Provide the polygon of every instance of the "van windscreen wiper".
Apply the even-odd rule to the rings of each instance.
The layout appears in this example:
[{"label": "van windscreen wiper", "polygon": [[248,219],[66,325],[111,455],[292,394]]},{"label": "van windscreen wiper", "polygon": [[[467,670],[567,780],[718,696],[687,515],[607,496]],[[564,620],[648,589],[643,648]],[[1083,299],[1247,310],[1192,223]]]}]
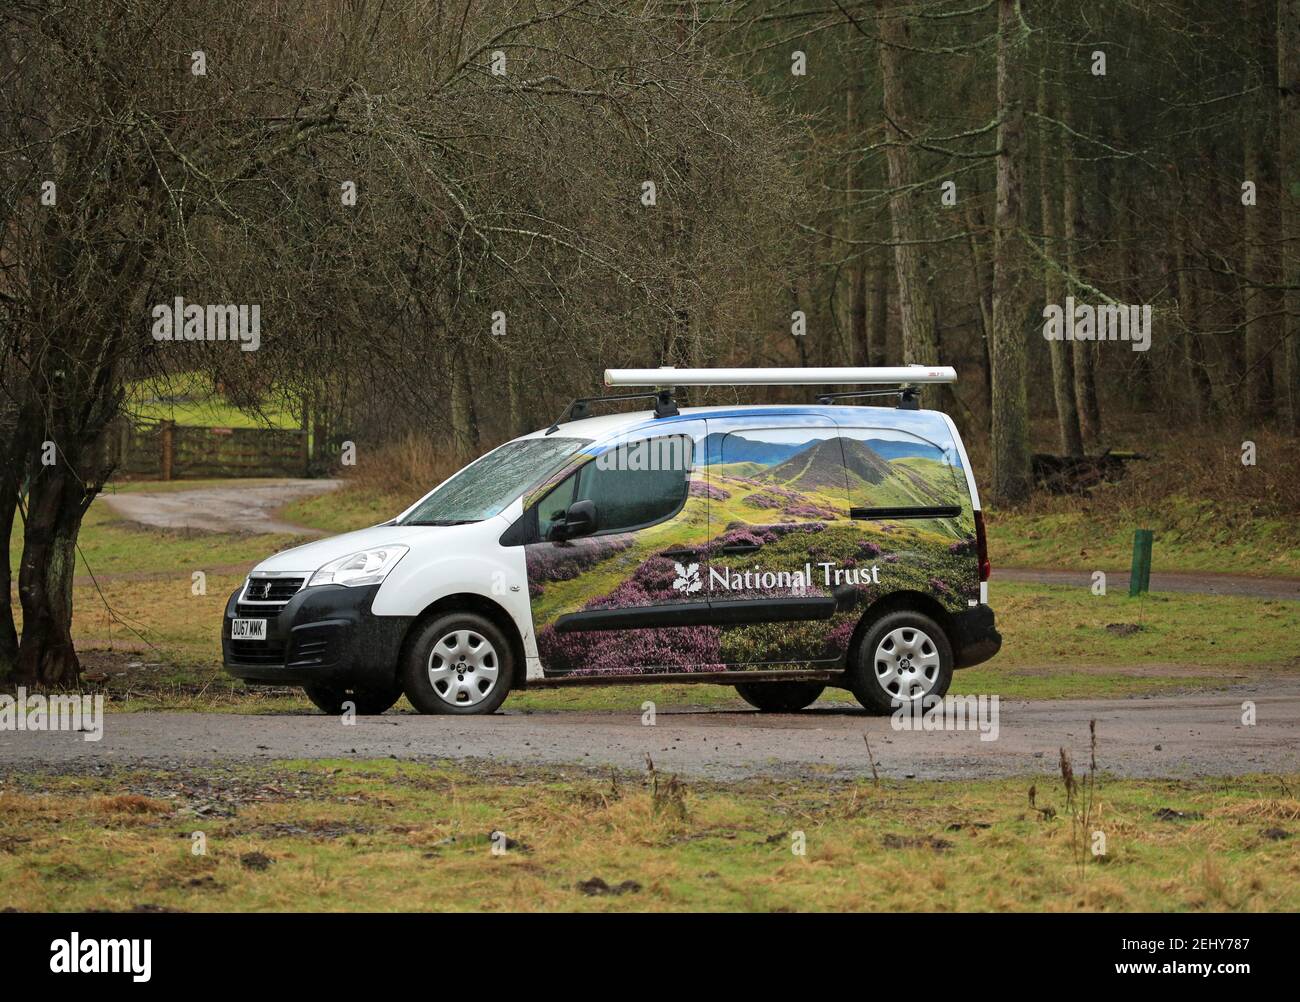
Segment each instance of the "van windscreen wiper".
[{"label": "van windscreen wiper", "polygon": [[481,520],[475,519],[438,519],[436,520],[421,520],[406,522],[401,524],[409,526],[450,526],[474,523]]}]

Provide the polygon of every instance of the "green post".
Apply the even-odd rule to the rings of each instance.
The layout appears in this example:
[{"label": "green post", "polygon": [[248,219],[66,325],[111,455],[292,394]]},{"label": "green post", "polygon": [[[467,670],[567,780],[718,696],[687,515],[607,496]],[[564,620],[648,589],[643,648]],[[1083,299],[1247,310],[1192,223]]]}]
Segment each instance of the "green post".
[{"label": "green post", "polygon": [[1149,529],[1139,529],[1135,531],[1129,591],[1130,597],[1135,597],[1149,590],[1149,584],[1152,554],[1153,531]]}]

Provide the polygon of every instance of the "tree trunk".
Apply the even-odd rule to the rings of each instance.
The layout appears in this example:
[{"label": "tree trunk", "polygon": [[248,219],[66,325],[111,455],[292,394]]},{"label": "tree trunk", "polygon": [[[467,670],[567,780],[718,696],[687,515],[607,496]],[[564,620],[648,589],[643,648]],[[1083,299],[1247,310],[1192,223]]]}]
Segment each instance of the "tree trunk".
[{"label": "tree trunk", "polygon": [[462,346],[457,346],[453,352],[452,390],[451,399],[451,423],[458,461],[466,462],[475,457],[478,437],[475,417],[471,379],[472,370],[466,357],[468,353]]},{"label": "tree trunk", "polygon": [[19,646],[12,606],[12,585],[10,541],[15,517],[19,486],[17,465],[6,462],[0,472],[0,681],[16,671]]},{"label": "tree trunk", "polygon": [[992,327],[992,293],[993,279],[990,265],[980,246],[980,236],[985,230],[985,221],[977,200],[979,192],[975,192],[975,197],[968,201],[965,213],[965,220],[969,234],[967,243],[973,280],[976,287],[981,324],[981,355],[983,366],[985,398],[991,415],[992,387],[992,368],[990,346]]},{"label": "tree trunk", "polygon": [[1214,413],[1213,391],[1203,345],[1198,332],[1200,303],[1196,294],[1198,284],[1193,280],[1188,217],[1190,202],[1185,196],[1177,212],[1175,226],[1175,260],[1176,264],[1178,305],[1185,338],[1185,357],[1192,407],[1192,418],[1199,423]]},{"label": "tree trunk", "polygon": [[849,323],[850,329],[850,340],[853,350],[854,364],[868,366],[872,364],[867,321],[867,267],[865,259],[861,257],[853,264],[851,278],[851,298]]},{"label": "tree trunk", "polygon": [[1282,249],[1282,283],[1284,287],[1284,338],[1275,391],[1288,431],[1292,434],[1300,433],[1300,0],[1278,0],[1277,14],[1278,114],[1278,160],[1281,195]]},{"label": "tree trunk", "polygon": [[32,451],[34,437],[28,430],[34,423],[25,419],[21,408],[14,398],[20,393],[19,380],[7,380],[0,387],[0,418],[0,474],[0,581],[0,681],[16,671],[19,646],[12,604],[11,540],[19,493]]},{"label": "tree trunk", "polygon": [[[1074,390],[1073,360],[1069,342],[1055,340],[1048,343],[1050,356],[1053,392],[1057,417],[1061,454],[1071,456],[1083,456],[1083,442]],[[1052,114],[1045,68],[1040,68],[1038,100],[1040,119],[1039,142],[1039,164],[1040,198],[1044,252],[1052,261],[1060,263],[1061,257],[1057,204],[1054,197],[1050,134],[1046,119]],[[1049,264],[1044,267],[1044,302],[1064,307],[1065,283],[1058,270]]]},{"label": "tree trunk", "polygon": [[18,662],[17,679],[22,683],[49,686],[74,685],[79,679],[80,667],[71,636],[77,532],[94,492],[90,492],[64,461],[52,466],[39,468],[30,485],[22,558],[19,575],[19,593],[24,615]]},{"label": "tree trunk", "polygon": [[[1145,229],[1139,217],[1139,205],[1156,203],[1157,196],[1144,190],[1145,186],[1136,179],[1128,179],[1111,185],[1104,196],[1113,209],[1111,229],[1119,234],[1115,257],[1119,264],[1118,275],[1113,287],[1123,303],[1139,305],[1145,303],[1140,239]],[[1148,413],[1153,409],[1156,375],[1152,349],[1141,352],[1130,352],[1125,367],[1126,402],[1132,409]],[[1110,140],[1116,148],[1123,148],[1127,141],[1122,127],[1115,122]],[[1099,355],[1101,347],[1094,345],[1094,351]]]},{"label": "tree trunk", "polygon": [[[906,129],[909,118],[904,100],[906,92],[902,78],[900,53],[909,45],[910,29],[897,0],[889,0],[878,5],[877,22],[881,42],[878,47],[881,68],[883,101],[886,123],[888,181],[891,190],[889,204],[902,331],[903,363],[939,364],[934,302],[926,275],[926,266],[921,244],[922,234],[911,188],[916,181],[907,138],[899,128]],[[942,409],[952,410],[953,394],[945,388],[939,396]]]},{"label": "tree trunk", "polygon": [[1027,254],[1022,235],[1022,162],[1024,155],[1024,115],[1019,62],[1023,54],[1018,0],[999,0],[999,30],[997,60],[998,138],[993,307],[993,338],[991,346],[993,495],[1003,503],[1024,500],[1031,490],[1025,369],[1028,280]]},{"label": "tree trunk", "polygon": [[[1101,417],[1096,385],[1096,356],[1093,342],[1073,341],[1072,346],[1075,397],[1082,439],[1087,448],[1096,448],[1101,435]],[[1082,255],[1079,250],[1080,226],[1080,206],[1077,164],[1074,158],[1072,138],[1068,131],[1063,131],[1060,140],[1063,145],[1062,195],[1063,231],[1067,272],[1073,277],[1081,278]],[[1059,93],[1059,119],[1067,128],[1072,127],[1072,115],[1068,84]]]},{"label": "tree trunk", "polygon": [[524,421],[522,397],[519,384],[519,375],[513,360],[509,355],[504,355],[501,361],[507,392],[507,415],[508,425],[506,437],[513,438],[527,431]]},{"label": "tree trunk", "polygon": [[1248,116],[1244,126],[1244,177],[1256,184],[1257,204],[1242,207],[1244,221],[1242,233],[1244,282],[1241,289],[1244,332],[1245,406],[1248,419],[1256,422],[1266,413],[1271,382],[1268,353],[1275,339],[1274,324],[1269,316],[1271,305],[1267,291],[1260,286],[1268,280],[1270,254],[1266,247],[1273,229],[1270,208],[1273,203],[1272,188],[1265,180],[1267,170],[1260,127],[1254,116]]},{"label": "tree trunk", "polygon": [[868,331],[867,335],[868,355],[868,366],[884,366],[889,364],[888,338],[888,292],[890,285],[890,269],[887,255],[882,251],[872,269],[872,282],[870,290],[870,305],[868,309]]}]

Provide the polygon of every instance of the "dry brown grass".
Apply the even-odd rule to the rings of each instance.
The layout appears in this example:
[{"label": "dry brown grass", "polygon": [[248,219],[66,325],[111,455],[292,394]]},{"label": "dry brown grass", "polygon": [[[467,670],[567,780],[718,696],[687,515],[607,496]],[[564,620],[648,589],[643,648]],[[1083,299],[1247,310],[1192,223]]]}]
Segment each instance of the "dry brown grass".
[{"label": "dry brown grass", "polygon": [[97,810],[108,813],[147,814],[164,814],[169,813],[173,810],[172,806],[161,801],[137,794],[121,794],[112,796],[98,798],[94,805]]},{"label": "dry brown grass", "polygon": [[344,471],[357,486],[372,493],[397,497],[419,497],[472,460],[476,456],[461,456],[446,440],[437,440],[430,436],[409,434],[402,439],[382,445],[366,455],[359,456],[357,466],[351,471]]},{"label": "dry brown grass", "polygon": [[[524,769],[483,764],[471,767],[375,760],[242,766],[168,773],[133,770],[90,776],[52,775],[9,777],[0,798],[0,905],[37,910],[158,906],[188,910],[758,910],[1286,910],[1295,908],[1300,866],[1292,842],[1297,803],[1285,793],[1296,777],[1243,777],[1231,780],[1107,780],[1089,822],[1107,833],[1107,854],[1079,880],[1067,816],[1027,810],[1024,779],[965,783],[769,781],[676,786],[680,807],[664,808],[665,778]],[[1037,776],[1040,806],[1064,807],[1066,792],[1058,776]],[[492,853],[491,831],[503,831],[512,843],[505,854]],[[192,854],[193,832],[205,832],[205,855]]]},{"label": "dry brown grass", "polygon": [[1216,817],[1246,822],[1271,821],[1300,821],[1300,800],[1290,799],[1262,799],[1227,805],[1210,812]]},{"label": "dry brown grass", "polygon": [[[1246,433],[1215,428],[1152,429],[1136,419],[1131,419],[1110,434],[1108,444],[1114,450],[1140,452],[1149,458],[1129,463],[1122,481],[1095,489],[1089,499],[1040,493],[1015,510],[1025,514],[1046,514],[1078,510],[1091,505],[1130,511],[1156,510],[1170,496],[1183,496],[1214,505],[1219,512],[1270,517],[1300,514],[1300,440],[1260,428]],[[965,443],[978,479],[983,486],[991,470],[991,459],[984,437],[973,433]],[[1057,449],[1047,423],[1037,422],[1034,448],[1053,452]],[[1256,447],[1256,466],[1242,465],[1242,442],[1252,440]]]}]

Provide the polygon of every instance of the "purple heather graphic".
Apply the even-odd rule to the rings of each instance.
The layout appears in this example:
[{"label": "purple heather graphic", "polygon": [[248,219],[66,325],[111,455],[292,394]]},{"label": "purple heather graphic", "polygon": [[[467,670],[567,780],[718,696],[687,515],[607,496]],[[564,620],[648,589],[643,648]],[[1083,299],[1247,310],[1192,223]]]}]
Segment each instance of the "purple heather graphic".
[{"label": "purple heather graphic", "polygon": [[[827,421],[784,428],[747,427],[698,436],[682,506],[663,521],[631,531],[527,545],[526,560],[540,657],[546,675],[591,676],[644,673],[684,673],[826,666],[843,658],[862,615],[875,599],[904,590],[922,593],[953,613],[964,610],[979,594],[974,522],[965,480],[950,433],[940,421],[926,428],[931,440],[891,428],[843,427]],[[721,622],[720,616],[697,614],[711,603],[784,609],[801,600],[820,599],[828,615],[776,612],[764,621]],[[957,516],[878,519],[852,515],[869,509],[931,509],[957,508]],[[588,615],[616,610],[620,616],[648,610],[657,621],[682,625],[621,626],[622,619]]]}]

